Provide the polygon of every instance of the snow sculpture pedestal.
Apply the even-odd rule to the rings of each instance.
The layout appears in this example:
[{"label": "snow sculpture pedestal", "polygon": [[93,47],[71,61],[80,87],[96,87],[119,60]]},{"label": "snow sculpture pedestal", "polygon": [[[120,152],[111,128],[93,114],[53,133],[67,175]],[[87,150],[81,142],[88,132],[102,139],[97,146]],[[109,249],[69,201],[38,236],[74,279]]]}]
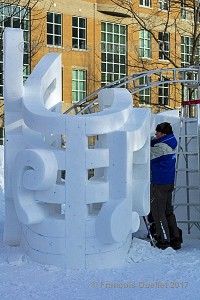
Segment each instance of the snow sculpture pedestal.
[{"label": "snow sculpture pedestal", "polygon": [[[23,41],[23,32],[19,29],[6,29],[4,40],[5,47],[4,56],[5,82],[4,86],[5,106],[5,189],[6,212],[4,238],[7,245],[21,245],[32,259],[43,264],[50,264],[70,269],[117,267],[123,264],[131,243],[132,233],[138,230],[140,223],[139,216],[149,214],[149,194],[150,170],[149,163],[150,109],[144,109],[132,108],[132,96],[126,89],[105,89],[99,92],[100,112],[88,115],[61,115],[61,56],[57,54],[48,54],[42,58],[23,86],[23,55],[18,47]],[[93,150],[89,148],[89,138],[99,136]],[[66,148],[62,148],[61,136],[66,135]],[[65,181],[60,177],[63,170],[65,171]],[[92,169],[94,176],[89,178]]]}]

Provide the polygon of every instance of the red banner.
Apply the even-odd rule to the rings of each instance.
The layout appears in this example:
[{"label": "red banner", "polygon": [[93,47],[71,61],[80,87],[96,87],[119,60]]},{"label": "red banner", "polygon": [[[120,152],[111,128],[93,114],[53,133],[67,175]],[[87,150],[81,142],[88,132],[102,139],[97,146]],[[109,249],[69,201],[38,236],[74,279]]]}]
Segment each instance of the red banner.
[{"label": "red banner", "polygon": [[183,101],[182,102],[182,106],[191,105],[200,104],[200,99],[195,100]]}]

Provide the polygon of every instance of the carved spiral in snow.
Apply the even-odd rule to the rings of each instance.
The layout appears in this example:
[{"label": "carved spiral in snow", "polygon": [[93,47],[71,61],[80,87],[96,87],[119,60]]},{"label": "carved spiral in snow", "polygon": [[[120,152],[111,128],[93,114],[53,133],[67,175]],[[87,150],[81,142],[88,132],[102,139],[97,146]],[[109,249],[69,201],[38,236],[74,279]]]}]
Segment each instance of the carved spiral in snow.
[{"label": "carved spiral in snow", "polygon": [[50,213],[49,204],[35,201],[34,192],[36,190],[47,190],[51,188],[56,182],[57,174],[58,167],[56,158],[53,152],[41,149],[29,149],[21,151],[17,154],[13,168],[12,177],[12,187],[15,206],[17,215],[19,219],[22,223],[27,225],[41,223]]}]

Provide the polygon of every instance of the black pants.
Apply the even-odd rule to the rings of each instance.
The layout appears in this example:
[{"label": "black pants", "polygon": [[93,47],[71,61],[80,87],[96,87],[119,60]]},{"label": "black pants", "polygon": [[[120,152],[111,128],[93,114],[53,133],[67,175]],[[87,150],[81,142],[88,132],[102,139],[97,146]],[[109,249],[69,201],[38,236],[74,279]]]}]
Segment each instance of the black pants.
[{"label": "black pants", "polygon": [[173,239],[180,236],[179,235],[179,234],[175,216],[173,212],[172,199],[172,192],[174,188],[174,184],[151,184],[151,200],[150,204],[151,210],[152,215],[156,224],[156,232],[158,239],[162,241],[163,242],[167,241],[168,242]]}]

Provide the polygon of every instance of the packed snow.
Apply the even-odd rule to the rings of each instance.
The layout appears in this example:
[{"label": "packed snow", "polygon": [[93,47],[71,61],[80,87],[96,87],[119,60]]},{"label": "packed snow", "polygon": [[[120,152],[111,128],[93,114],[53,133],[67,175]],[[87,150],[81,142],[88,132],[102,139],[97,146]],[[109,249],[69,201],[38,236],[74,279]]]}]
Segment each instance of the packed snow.
[{"label": "packed snow", "polygon": [[163,250],[151,247],[150,242],[140,239],[147,236],[143,226],[135,236],[123,267],[114,269],[88,270],[65,270],[52,266],[39,264],[32,261],[29,258],[19,247],[12,247],[6,246],[3,242],[3,231],[5,215],[4,204],[4,184],[3,175],[4,171],[3,162],[3,146],[0,146],[0,235],[0,300],[4,299],[27,300],[32,299],[47,300],[71,300],[82,299],[86,300],[95,299],[109,300],[116,299],[140,299],[149,300],[169,299],[183,300],[190,299],[192,300],[199,299],[200,287],[200,230],[193,230],[189,236],[185,231],[183,237],[184,241],[181,250],[176,251],[171,248]]}]

